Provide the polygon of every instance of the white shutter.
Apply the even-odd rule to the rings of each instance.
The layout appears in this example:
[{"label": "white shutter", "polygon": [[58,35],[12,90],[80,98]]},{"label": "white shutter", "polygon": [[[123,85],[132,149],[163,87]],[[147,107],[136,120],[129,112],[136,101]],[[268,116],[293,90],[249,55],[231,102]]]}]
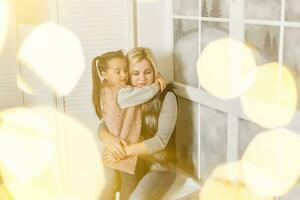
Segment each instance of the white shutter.
[{"label": "white shutter", "polygon": [[130,32],[131,26],[129,1],[123,0],[57,0],[58,16],[58,22],[68,28],[79,37],[84,50],[86,62],[86,69],[82,77],[77,86],[72,93],[64,98],[64,106],[65,112],[79,118],[94,131],[98,124],[98,120],[95,114],[92,103],[92,88],[91,65],[92,58],[107,51],[121,49],[127,50],[131,45],[131,39]]},{"label": "white shutter", "polygon": [[17,54],[17,43],[16,22],[15,13],[14,9],[11,4],[11,15],[9,20],[9,24],[7,36],[4,46],[0,54],[0,110],[10,107],[21,106],[22,104],[22,92],[18,89],[16,80],[18,69],[18,65],[16,56]]},{"label": "white shutter", "polygon": [[[23,105],[28,107],[33,106],[41,105],[56,106],[55,96],[54,94],[48,86],[35,74],[24,64],[22,62],[20,65],[20,76],[33,90],[34,94],[30,94],[25,92],[23,94]],[[19,25],[18,26],[18,34],[19,46],[21,46],[23,42],[29,34],[37,27],[33,25],[29,25],[21,24]]]}]

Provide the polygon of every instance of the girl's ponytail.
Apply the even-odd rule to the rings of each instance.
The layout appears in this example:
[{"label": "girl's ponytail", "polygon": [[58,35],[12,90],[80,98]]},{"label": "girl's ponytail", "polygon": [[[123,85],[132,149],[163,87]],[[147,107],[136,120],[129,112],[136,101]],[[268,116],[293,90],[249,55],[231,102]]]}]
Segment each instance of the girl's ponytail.
[{"label": "girl's ponytail", "polygon": [[92,103],[93,101],[94,108],[99,119],[102,119],[103,116],[102,111],[102,104],[101,100],[103,83],[104,81],[102,77],[101,72],[106,72],[109,66],[108,66],[107,62],[113,58],[117,58],[126,59],[122,50],[117,50],[119,51],[113,51],[105,53],[100,56],[96,56],[92,61],[92,81],[93,85],[92,94]]},{"label": "girl's ponytail", "polygon": [[100,72],[98,64],[100,60],[99,57],[99,55],[92,60],[92,84],[93,82],[92,91],[92,99],[94,107],[94,108],[99,119],[103,118],[102,117],[101,103],[101,94],[102,82],[99,75]]}]

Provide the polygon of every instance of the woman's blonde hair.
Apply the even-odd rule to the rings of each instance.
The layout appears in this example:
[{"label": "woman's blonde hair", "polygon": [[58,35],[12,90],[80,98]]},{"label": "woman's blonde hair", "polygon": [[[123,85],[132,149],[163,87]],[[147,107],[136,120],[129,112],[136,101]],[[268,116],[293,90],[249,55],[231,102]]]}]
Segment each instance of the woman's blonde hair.
[{"label": "woman's blonde hair", "polygon": [[108,65],[108,61],[109,61],[114,58],[118,58],[125,59],[125,56],[122,50],[117,50],[119,51],[113,51],[105,53],[99,56],[96,56],[92,61],[92,100],[96,113],[100,120],[102,118],[101,97],[101,90],[103,86],[103,79],[101,74],[102,72],[106,72],[109,66]]},{"label": "woman's blonde hair", "polygon": [[154,75],[157,75],[158,71],[157,70],[157,65],[154,58],[152,51],[148,48],[142,47],[137,47],[132,49],[127,53],[127,55],[126,56],[129,67],[129,69],[137,63],[145,59],[150,63],[154,71]]}]

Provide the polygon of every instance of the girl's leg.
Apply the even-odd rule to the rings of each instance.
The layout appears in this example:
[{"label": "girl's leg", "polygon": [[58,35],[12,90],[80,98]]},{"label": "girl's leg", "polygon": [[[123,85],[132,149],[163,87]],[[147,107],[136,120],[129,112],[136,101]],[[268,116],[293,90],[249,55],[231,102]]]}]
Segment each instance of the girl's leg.
[{"label": "girl's leg", "polygon": [[176,174],[172,172],[164,172],[152,171],[145,175],[139,183],[134,191],[130,197],[130,200],[144,200],[157,199],[157,200],[161,199],[171,186],[175,180]]},{"label": "girl's leg", "polygon": [[118,191],[119,191],[120,185],[120,172],[116,170],[110,168],[104,167],[105,173],[105,181],[103,189],[100,196],[99,200],[115,200],[115,196]]}]

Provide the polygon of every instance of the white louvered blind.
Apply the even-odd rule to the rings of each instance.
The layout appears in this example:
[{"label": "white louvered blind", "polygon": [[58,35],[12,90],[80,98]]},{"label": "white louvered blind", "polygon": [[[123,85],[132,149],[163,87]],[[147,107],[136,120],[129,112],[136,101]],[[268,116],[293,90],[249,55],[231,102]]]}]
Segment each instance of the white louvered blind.
[{"label": "white louvered blind", "polygon": [[[20,76],[33,90],[34,94],[32,94],[24,92],[23,95],[23,105],[28,107],[32,106],[43,105],[54,106],[56,105],[55,98],[55,97],[53,93],[39,77],[32,72],[29,67],[27,67],[24,63],[20,63]],[[23,42],[29,34],[37,27],[33,25],[29,25],[19,24],[18,27],[18,40],[19,46],[21,46]]]},{"label": "white louvered blind", "polygon": [[58,0],[57,4],[58,12],[58,22],[73,31],[80,39],[84,50],[86,63],[86,69],[79,83],[72,93],[64,98],[64,106],[65,112],[79,118],[84,123],[94,131],[98,124],[98,120],[95,114],[92,103],[92,88],[91,65],[92,58],[107,51],[119,49],[128,49],[131,45],[131,41],[129,33],[131,25],[130,22],[130,16],[129,1],[125,0]]},{"label": "white louvered blind", "polygon": [[9,25],[8,30],[7,37],[2,50],[0,53],[0,110],[11,107],[20,106],[22,105],[22,92],[18,89],[17,84],[16,77],[18,70],[17,57],[16,59],[17,51],[17,42],[16,23],[15,12],[12,4],[10,9],[11,13],[9,21]]}]

